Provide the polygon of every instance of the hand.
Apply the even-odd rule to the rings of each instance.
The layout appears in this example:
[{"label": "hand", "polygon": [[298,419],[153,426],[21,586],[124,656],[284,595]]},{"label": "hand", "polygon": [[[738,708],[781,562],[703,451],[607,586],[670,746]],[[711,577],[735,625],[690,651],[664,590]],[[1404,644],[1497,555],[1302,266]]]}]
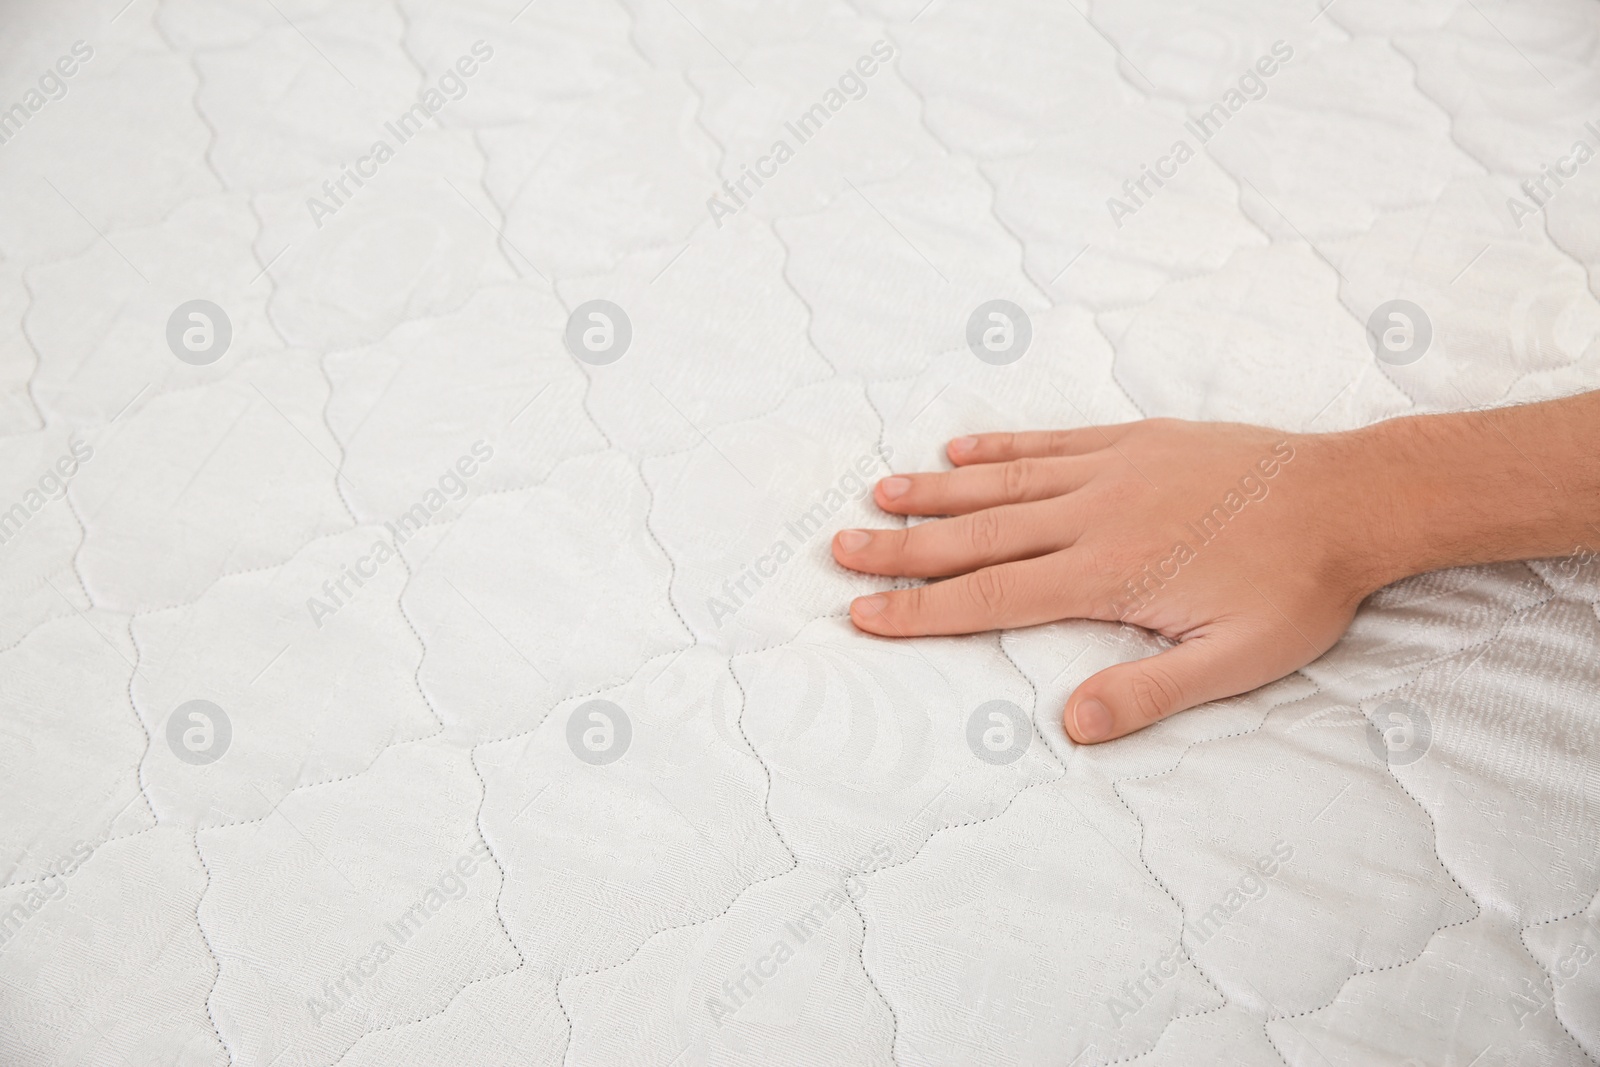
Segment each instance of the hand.
[{"label": "hand", "polygon": [[855,599],[849,612],[856,628],[885,637],[967,633],[1074,618],[1126,621],[1155,631],[1178,643],[1159,655],[1110,667],[1088,678],[1070,697],[1063,714],[1066,732],[1080,744],[1115,739],[1195,705],[1245,692],[1290,673],[1324,653],[1343,634],[1363,598],[1400,574],[1385,566],[1370,533],[1386,525],[1372,510],[1384,491],[1362,474],[1361,445],[1349,435],[1289,435],[1261,427],[1159,420],[1055,432],[989,434],[952,440],[946,451],[957,470],[887,477],[874,487],[877,505],[895,514],[953,516],[903,529],[843,530],[832,541],[840,564],[868,574],[949,579]]}]

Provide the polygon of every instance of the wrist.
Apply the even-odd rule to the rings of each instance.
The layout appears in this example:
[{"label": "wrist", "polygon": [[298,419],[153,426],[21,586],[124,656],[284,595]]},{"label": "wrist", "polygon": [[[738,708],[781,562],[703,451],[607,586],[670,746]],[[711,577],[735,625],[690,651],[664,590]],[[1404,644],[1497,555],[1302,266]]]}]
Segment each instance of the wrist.
[{"label": "wrist", "polygon": [[1457,564],[1460,554],[1448,532],[1461,524],[1455,512],[1464,487],[1456,484],[1459,467],[1450,458],[1460,445],[1450,441],[1446,427],[1427,417],[1403,417],[1374,424],[1349,433],[1356,458],[1352,468],[1362,471],[1367,488],[1368,518],[1365,545],[1373,560],[1372,591],[1409,576]]},{"label": "wrist", "polygon": [[1323,568],[1330,581],[1351,590],[1357,601],[1400,579],[1442,565],[1432,563],[1425,520],[1427,487],[1415,475],[1437,447],[1413,428],[1400,425],[1409,420],[1394,420],[1349,431],[1313,435],[1296,444],[1313,458],[1311,483],[1329,488],[1318,495],[1312,520],[1325,530],[1326,559]]}]

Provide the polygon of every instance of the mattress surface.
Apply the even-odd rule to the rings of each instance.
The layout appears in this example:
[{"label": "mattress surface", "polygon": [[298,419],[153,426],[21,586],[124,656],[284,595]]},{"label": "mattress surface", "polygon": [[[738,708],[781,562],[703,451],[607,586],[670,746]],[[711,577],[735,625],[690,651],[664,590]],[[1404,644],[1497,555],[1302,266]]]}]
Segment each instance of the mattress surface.
[{"label": "mattress surface", "polygon": [[853,631],[848,599],[892,583],[839,569],[827,544],[838,527],[889,524],[862,489],[884,473],[943,466],[943,442],[965,432],[1183,417],[1335,431],[1402,414],[1524,402],[1600,386],[1600,6],[1588,0],[1185,2],[598,0],[4,0],[0,13],[0,762],[0,1063],[33,1065],[894,1064],[1580,1065],[1600,1056],[1600,563],[1593,554],[1419,575],[1375,594],[1338,646],[1293,676],[1097,748],[1070,743],[1058,722],[1065,697],[1095,670],[1163,647],[1144,631],[1094,621],[895,643]]}]

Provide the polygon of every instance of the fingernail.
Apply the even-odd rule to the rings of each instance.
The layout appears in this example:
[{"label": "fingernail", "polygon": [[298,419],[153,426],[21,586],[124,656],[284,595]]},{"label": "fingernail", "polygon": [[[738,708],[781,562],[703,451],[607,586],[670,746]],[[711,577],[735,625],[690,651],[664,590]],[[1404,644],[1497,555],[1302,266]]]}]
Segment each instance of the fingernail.
[{"label": "fingernail", "polygon": [[852,553],[861,550],[872,540],[872,534],[866,531],[855,529],[842,530],[838,535],[838,542],[843,551]]},{"label": "fingernail", "polygon": [[963,436],[953,439],[950,443],[949,448],[952,453],[963,454],[970,452],[977,446],[977,438],[974,436]]},{"label": "fingernail", "polygon": [[899,498],[910,488],[911,482],[909,478],[901,476],[894,476],[882,480],[879,485],[885,499],[892,500]]},{"label": "fingernail", "polygon": [[1074,721],[1078,735],[1083,741],[1090,742],[1101,740],[1111,733],[1113,726],[1111,713],[1100,701],[1092,699],[1085,699],[1078,704],[1074,712]]},{"label": "fingernail", "polygon": [[858,609],[862,614],[871,616],[881,614],[887,602],[887,597],[882,594],[875,594],[856,599],[853,606]]}]

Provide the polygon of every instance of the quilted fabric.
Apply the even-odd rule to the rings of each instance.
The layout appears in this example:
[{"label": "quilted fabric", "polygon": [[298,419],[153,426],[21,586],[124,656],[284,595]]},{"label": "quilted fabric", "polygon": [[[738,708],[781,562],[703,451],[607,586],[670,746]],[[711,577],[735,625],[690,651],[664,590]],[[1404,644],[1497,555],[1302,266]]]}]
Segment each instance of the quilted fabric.
[{"label": "quilted fabric", "polygon": [[[1064,698],[1091,672],[1160,647],[1137,629],[1077,621],[1000,634],[891,643],[852,630],[848,598],[887,584],[838,569],[827,540],[840,526],[884,523],[863,489],[887,471],[933,467],[954,434],[1178,416],[1331,431],[1407,413],[1519,402],[1600,386],[1600,7],[1590,0],[1292,0],[1052,0],[133,0],[0,3],[0,1062],[19,1065],[896,1064],[1579,1065],[1600,1058],[1600,562],[1592,555],[1426,574],[1376,594],[1335,649],[1292,677],[1094,749],[1073,746],[1058,724]],[[1427,339],[1381,339],[1397,299]]]}]

